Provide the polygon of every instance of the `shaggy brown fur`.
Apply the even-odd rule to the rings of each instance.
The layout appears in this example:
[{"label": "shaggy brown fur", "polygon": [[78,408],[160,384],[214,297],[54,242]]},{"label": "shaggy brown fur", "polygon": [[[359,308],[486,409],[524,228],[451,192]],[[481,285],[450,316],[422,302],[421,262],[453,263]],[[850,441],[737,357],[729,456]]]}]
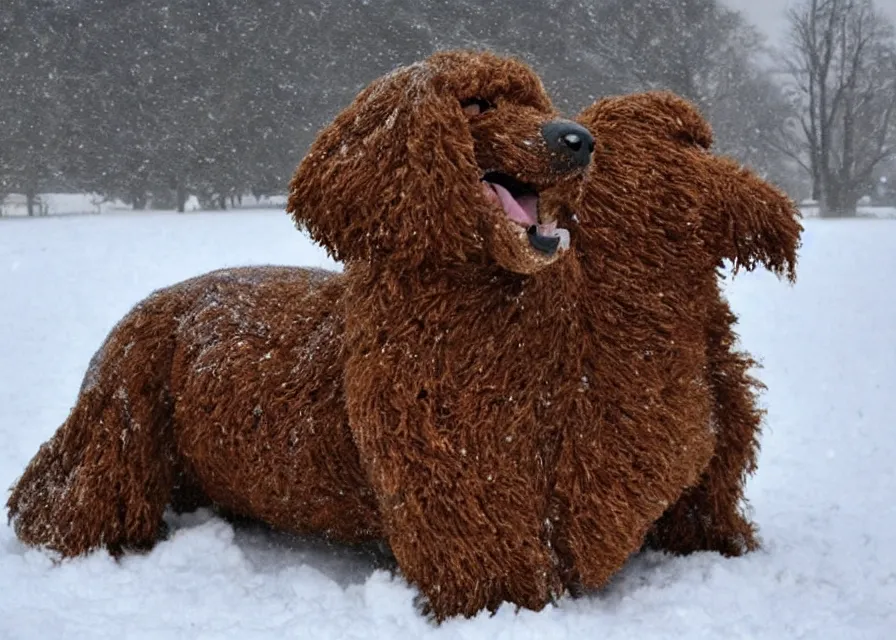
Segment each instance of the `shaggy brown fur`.
[{"label": "shaggy brown fur", "polygon": [[563,435],[554,488],[555,544],[565,564],[564,578],[571,587],[599,588],[639,546],[655,520],[650,542],[678,553],[711,548],[735,555],[755,546],[753,529],[740,512],[745,474],[754,470],[760,413],[754,406],[754,381],[746,375],[752,360],[733,351],[732,314],[720,294],[716,271],[721,258],[731,259],[737,267],[751,269],[760,264],[792,278],[800,230],[795,207],[783,194],[731,161],[709,154],[711,130],[692,106],[671,94],[652,93],[598,101],[578,118],[594,133],[597,149],[580,197],[544,203],[576,216],[572,239],[585,281],[578,302],[581,325],[571,329],[568,358],[582,374],[579,392],[565,414],[574,416]]},{"label": "shaggy brown fur", "polygon": [[[344,276],[287,268],[239,269],[209,274],[154,294],[122,319],[93,360],[72,415],[33,459],[9,498],[9,512],[21,540],[73,556],[101,546],[116,552],[154,544],[166,504],[189,505],[207,498],[230,513],[257,518],[288,532],[317,532],[347,542],[386,537],[405,575],[421,588],[436,618],[494,608],[506,600],[538,610],[561,588],[549,542],[546,515],[560,420],[546,414],[563,351],[555,336],[554,296],[572,297],[566,284],[549,275],[562,255],[536,252],[497,187],[483,188],[482,175],[497,171],[544,192],[582,175],[582,163],[550,146],[541,129],[556,116],[538,78],[519,62],[490,55],[443,53],[372,83],[317,139],[291,185],[289,209],[336,256],[351,261]],[[531,225],[548,237],[556,234],[550,219]]]},{"label": "shaggy brown fur", "polygon": [[[600,586],[639,545],[666,507],[680,500],[653,531],[658,544],[683,552],[700,546],[705,512],[722,523],[718,540],[731,538],[714,500],[726,492],[739,499],[744,460],[752,460],[754,425],[743,445],[743,426],[758,415],[737,386],[748,387],[746,359],[730,352],[730,315],[708,292],[720,256],[751,268],[758,260],[779,270],[793,263],[776,216],[791,215],[790,205],[764,184],[694,146],[702,129],[688,120],[692,112],[673,100],[636,97],[600,103],[582,117],[602,144],[581,198],[569,160],[545,147],[540,126],[555,115],[536,76],[517,62],[486,55],[448,53],[397,72],[373,84],[320,135],[292,182],[289,209],[334,255],[350,262],[344,276],[289,268],[236,269],[203,276],[152,295],[121,321],[93,360],[72,415],[32,461],[10,496],[9,511],[21,539],[73,556],[101,546],[116,552],[155,543],[164,507],[205,501],[287,531],[320,533],[347,542],[386,538],[406,576],[420,587],[437,619],[492,608],[506,600],[537,610],[564,587]],[[514,175],[542,191],[540,226],[549,231],[553,216],[577,212],[576,255],[546,256],[535,251],[479,179],[492,169]],[[728,446],[709,426],[728,406],[739,410]],[[471,98],[495,110],[460,109]],[[725,387],[727,371],[742,371],[734,387]]]}]

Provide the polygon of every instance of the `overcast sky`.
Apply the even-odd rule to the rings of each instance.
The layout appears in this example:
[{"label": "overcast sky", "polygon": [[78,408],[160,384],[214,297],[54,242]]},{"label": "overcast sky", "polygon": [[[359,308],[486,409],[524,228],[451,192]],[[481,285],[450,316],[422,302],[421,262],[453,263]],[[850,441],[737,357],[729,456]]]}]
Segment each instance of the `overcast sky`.
[{"label": "overcast sky", "polygon": [[[731,6],[743,12],[751,21],[762,29],[770,38],[770,43],[775,44],[786,30],[785,14],[786,8],[794,4],[794,0],[724,0]],[[896,21],[896,0],[876,0],[875,5]]]}]

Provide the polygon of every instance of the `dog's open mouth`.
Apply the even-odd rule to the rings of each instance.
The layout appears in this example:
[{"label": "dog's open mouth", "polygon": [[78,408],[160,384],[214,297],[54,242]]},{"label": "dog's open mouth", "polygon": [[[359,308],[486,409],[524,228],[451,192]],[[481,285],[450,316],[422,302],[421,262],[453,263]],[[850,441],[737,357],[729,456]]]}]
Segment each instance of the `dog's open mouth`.
[{"label": "dog's open mouth", "polygon": [[567,230],[557,227],[556,221],[541,224],[538,220],[538,203],[539,199],[537,189],[506,174],[492,171],[485,174],[482,179],[483,188],[488,198],[500,205],[509,221],[524,231],[530,246],[538,252],[551,256],[559,250],[569,248],[569,234]]}]

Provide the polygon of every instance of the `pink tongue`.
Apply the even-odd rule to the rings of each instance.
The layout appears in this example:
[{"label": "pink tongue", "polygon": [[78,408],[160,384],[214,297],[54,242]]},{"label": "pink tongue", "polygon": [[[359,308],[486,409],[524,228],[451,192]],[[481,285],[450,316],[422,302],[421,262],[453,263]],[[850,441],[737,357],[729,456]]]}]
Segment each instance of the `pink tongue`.
[{"label": "pink tongue", "polygon": [[537,223],[537,206],[538,198],[534,195],[527,195],[521,196],[518,200],[513,197],[506,188],[498,184],[492,183],[487,183],[494,191],[497,195],[509,219],[527,227]]}]

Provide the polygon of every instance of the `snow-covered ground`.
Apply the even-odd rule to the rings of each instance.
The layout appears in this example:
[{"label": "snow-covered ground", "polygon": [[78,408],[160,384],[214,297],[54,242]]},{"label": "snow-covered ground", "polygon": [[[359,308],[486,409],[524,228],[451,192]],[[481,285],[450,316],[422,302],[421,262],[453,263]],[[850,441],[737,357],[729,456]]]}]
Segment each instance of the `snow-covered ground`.
[{"label": "snow-covered ground", "polygon": [[[82,193],[43,193],[38,196],[35,208],[35,216],[108,214],[120,215],[130,210],[142,216],[146,211],[133,211],[132,207],[119,200],[107,200],[98,194]],[[24,217],[28,214],[26,197],[22,194],[9,194],[4,197],[0,196],[0,217]],[[286,202],[286,196],[280,195],[255,197],[249,194],[242,196],[242,201],[236,208],[283,207]],[[186,199],[185,210],[192,212],[201,210],[199,200],[194,194]],[[232,208],[230,202],[227,207]]]},{"label": "snow-covered ground", "polygon": [[[44,553],[22,547],[9,527],[0,524],[0,639],[351,638],[554,638],[884,639],[896,637],[896,289],[896,221],[809,221],[807,225],[798,285],[792,288],[765,274],[740,274],[729,288],[745,345],[764,360],[769,414],[759,471],[748,490],[765,543],[765,550],[740,559],[725,559],[710,553],[680,559],[653,553],[637,557],[605,592],[578,600],[566,599],[538,614],[505,606],[495,616],[450,621],[436,629],[414,612],[414,590],[362,554],[228,524],[204,512],[179,519],[173,537],[146,555],[130,555],[118,564],[102,553],[56,565]],[[153,289],[217,267],[256,263],[330,265],[322,251],[293,229],[285,214],[267,211],[175,215],[155,214],[0,220],[0,487],[10,487],[36,449],[66,417],[91,354],[121,314]]]},{"label": "snow-covered ground", "polygon": [[[896,207],[859,205],[857,208],[857,217],[862,218],[893,219],[896,218]],[[819,211],[817,205],[812,205],[803,203],[800,208],[805,218],[815,218],[819,217]]]},{"label": "snow-covered ground", "polygon": [[[118,200],[108,201],[98,194],[80,193],[40,193],[36,200],[33,214],[37,216],[56,215],[75,215],[98,214],[127,210],[131,208]],[[27,216],[27,201],[24,194],[9,194],[0,199],[0,217],[18,217]]]}]

